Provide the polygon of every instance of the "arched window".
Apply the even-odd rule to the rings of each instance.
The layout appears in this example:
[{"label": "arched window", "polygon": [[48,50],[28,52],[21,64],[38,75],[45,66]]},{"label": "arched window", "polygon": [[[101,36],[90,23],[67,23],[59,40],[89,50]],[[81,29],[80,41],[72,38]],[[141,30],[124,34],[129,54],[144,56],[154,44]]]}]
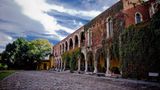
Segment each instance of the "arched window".
[{"label": "arched window", "polygon": [[142,15],[140,13],[136,13],[135,16],[135,22],[136,24],[142,22]]},{"label": "arched window", "polygon": [[113,22],[111,17],[110,16],[107,20],[107,38],[114,36],[113,35]]}]

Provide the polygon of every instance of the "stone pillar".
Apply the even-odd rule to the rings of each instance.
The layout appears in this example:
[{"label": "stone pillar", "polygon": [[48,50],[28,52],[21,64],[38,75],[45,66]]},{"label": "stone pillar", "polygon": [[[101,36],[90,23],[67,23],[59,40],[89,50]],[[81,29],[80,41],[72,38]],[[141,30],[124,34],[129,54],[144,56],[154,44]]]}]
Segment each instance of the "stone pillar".
[{"label": "stone pillar", "polygon": [[79,73],[81,66],[80,68],[81,64],[81,61],[79,57],[78,62],[78,70],[77,70]]},{"label": "stone pillar", "polygon": [[93,73],[97,73],[97,64],[96,55],[97,54],[93,53],[93,57],[94,65],[94,69]]},{"label": "stone pillar", "polygon": [[66,45],[64,43],[64,52],[66,52]]},{"label": "stone pillar", "polygon": [[64,61],[63,66],[63,71],[65,71],[66,65],[66,61]]},{"label": "stone pillar", "polygon": [[72,41],[73,39],[73,50],[75,47],[75,41],[73,37]]},{"label": "stone pillar", "polygon": [[61,63],[61,66],[60,71],[64,70],[63,69],[63,61],[64,60],[60,59]]},{"label": "stone pillar", "polygon": [[94,72],[92,73],[97,73],[97,60],[94,60]]},{"label": "stone pillar", "polygon": [[60,59],[58,59],[58,71],[60,71],[61,65]]},{"label": "stone pillar", "polygon": [[57,59],[55,59],[55,70],[57,70]]},{"label": "stone pillar", "polygon": [[89,71],[88,70],[88,60],[85,60],[85,72]]},{"label": "stone pillar", "polygon": [[79,36],[78,39],[78,47],[80,47],[81,43],[80,42],[81,40]]},{"label": "stone pillar", "polygon": [[110,50],[108,48],[107,53],[107,65],[106,76],[111,76],[109,69],[110,65]]}]

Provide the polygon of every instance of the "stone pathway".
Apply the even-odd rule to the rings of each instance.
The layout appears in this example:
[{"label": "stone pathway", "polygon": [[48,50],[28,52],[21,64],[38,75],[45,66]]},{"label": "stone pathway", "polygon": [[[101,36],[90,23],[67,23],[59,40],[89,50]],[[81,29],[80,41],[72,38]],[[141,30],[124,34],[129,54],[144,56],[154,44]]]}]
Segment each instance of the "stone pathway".
[{"label": "stone pathway", "polygon": [[91,75],[80,74],[64,72],[57,72],[51,71],[53,72],[45,71],[17,71],[17,72],[6,78],[0,81],[0,90],[160,90],[160,87],[157,85],[152,84],[148,84],[138,83],[126,80],[120,80],[112,79],[104,77],[91,76]]}]

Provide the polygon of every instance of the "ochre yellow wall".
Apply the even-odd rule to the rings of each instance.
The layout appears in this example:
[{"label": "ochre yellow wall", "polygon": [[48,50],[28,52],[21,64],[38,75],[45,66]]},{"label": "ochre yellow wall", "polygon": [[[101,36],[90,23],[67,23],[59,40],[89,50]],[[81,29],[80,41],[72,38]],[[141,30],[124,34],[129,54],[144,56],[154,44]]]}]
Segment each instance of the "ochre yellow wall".
[{"label": "ochre yellow wall", "polygon": [[[55,67],[56,63],[55,65],[55,59],[54,61],[53,56],[50,56],[49,60],[44,60],[39,63],[37,67],[38,70],[48,70]],[[45,65],[46,63],[46,68],[44,67]]]}]

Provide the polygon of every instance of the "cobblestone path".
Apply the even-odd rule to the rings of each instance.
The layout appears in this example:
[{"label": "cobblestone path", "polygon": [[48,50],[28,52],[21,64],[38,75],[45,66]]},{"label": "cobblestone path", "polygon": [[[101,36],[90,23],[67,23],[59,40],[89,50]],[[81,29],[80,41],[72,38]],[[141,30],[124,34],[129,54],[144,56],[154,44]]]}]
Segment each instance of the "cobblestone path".
[{"label": "cobblestone path", "polygon": [[89,75],[72,73],[64,72],[58,72],[40,71],[17,71],[17,72],[6,78],[0,81],[0,90],[160,90],[160,88],[157,86],[141,84],[134,83],[126,81],[118,81],[115,79],[108,79],[105,77],[101,77],[93,76]]}]

